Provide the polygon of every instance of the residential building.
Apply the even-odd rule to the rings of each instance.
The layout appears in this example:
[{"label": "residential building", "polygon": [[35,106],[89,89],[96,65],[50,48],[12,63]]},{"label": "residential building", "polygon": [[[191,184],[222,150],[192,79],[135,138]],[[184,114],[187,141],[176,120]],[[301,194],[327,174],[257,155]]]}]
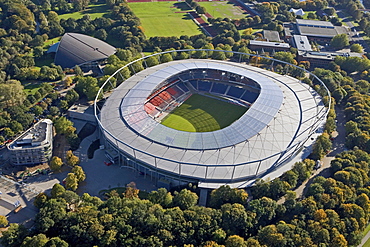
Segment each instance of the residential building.
[{"label": "residential building", "polygon": [[30,128],[8,145],[8,149],[10,152],[10,160],[13,165],[31,165],[43,163],[49,161],[52,155],[53,129],[53,122],[49,119],[45,119],[40,121]]}]

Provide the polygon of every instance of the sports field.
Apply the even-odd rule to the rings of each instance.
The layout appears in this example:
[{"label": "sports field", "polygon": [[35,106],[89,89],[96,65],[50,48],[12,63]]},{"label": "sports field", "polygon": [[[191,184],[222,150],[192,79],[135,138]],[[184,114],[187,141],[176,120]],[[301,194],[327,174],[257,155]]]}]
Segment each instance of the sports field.
[{"label": "sports field", "polygon": [[181,105],[163,119],[161,123],[166,126],[178,130],[190,132],[207,132],[221,129],[229,125],[243,115],[248,110],[244,107],[236,105],[212,98],[196,94],[194,94]]},{"label": "sports field", "polygon": [[[202,34],[198,27],[186,12],[191,9],[183,2],[130,2],[129,5],[132,10],[135,14],[140,20],[145,33],[146,37],[163,36],[163,37],[187,35],[193,35]],[[177,12],[184,12],[182,13],[175,13]]]},{"label": "sports field", "polygon": [[223,18],[238,19],[245,18],[249,15],[248,14],[244,14],[244,11],[239,8],[240,7],[234,5],[233,3],[224,1],[220,2],[198,2],[199,5],[206,8],[207,13],[211,15],[214,18]]}]

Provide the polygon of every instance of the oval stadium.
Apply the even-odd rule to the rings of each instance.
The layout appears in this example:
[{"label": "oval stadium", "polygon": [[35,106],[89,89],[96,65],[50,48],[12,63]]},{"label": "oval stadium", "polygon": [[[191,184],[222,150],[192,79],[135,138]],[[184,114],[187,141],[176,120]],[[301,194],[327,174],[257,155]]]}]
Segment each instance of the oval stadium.
[{"label": "oval stadium", "polygon": [[[162,184],[175,185],[191,182],[205,188],[216,188],[224,184],[228,184],[233,187],[246,187],[256,179],[271,174],[271,179],[278,176],[277,170],[290,170],[292,163],[307,146],[313,142],[325,121],[328,110],[319,94],[309,86],[295,78],[238,62],[222,61],[206,59],[187,59],[173,61],[146,68],[125,80],[108,95],[101,109],[95,104],[95,114],[99,123],[107,157],[122,166],[128,166]],[[121,76],[117,70],[116,79]],[[108,79],[105,85],[110,83]]]}]

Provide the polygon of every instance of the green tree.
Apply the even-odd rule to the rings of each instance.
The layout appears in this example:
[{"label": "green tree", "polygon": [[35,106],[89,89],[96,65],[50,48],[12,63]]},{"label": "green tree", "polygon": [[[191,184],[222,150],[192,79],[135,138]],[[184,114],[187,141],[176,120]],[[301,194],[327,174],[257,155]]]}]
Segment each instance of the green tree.
[{"label": "green tree", "polygon": [[78,76],[83,76],[83,72],[81,68],[80,68],[77,64],[74,68],[75,75]]},{"label": "green tree", "polygon": [[32,237],[26,237],[22,243],[21,247],[36,247],[45,246],[45,245],[49,240],[45,235],[41,233],[41,234],[36,235]]},{"label": "green tree", "polygon": [[183,210],[187,209],[197,204],[198,198],[197,194],[194,193],[189,190],[185,189],[184,189],[179,192],[175,192],[174,199],[173,197],[173,202],[174,206],[178,206]]},{"label": "green tree", "polygon": [[163,207],[165,208],[169,207],[172,203],[173,197],[170,192],[166,191],[168,190],[164,188],[160,188],[156,191],[151,191],[148,197],[148,198],[152,203],[159,204]]},{"label": "green tree", "polygon": [[352,44],[350,48],[350,51],[353,52],[359,53],[363,53],[363,48],[360,44],[354,43],[356,44]]},{"label": "green tree", "polygon": [[54,237],[52,238],[46,243],[44,247],[67,247],[69,246],[67,242],[63,240],[58,237]]},{"label": "green tree", "polygon": [[57,198],[62,196],[65,192],[66,191],[64,187],[58,183],[57,183],[53,185],[51,192],[51,197],[53,198]]},{"label": "green tree", "polygon": [[53,156],[50,162],[50,167],[52,171],[60,171],[61,167],[62,167],[63,163],[62,159],[56,156]]},{"label": "green tree", "polygon": [[297,64],[296,60],[294,59],[294,55],[292,53],[288,52],[276,52],[273,57],[274,58],[278,60],[287,62],[293,64]]},{"label": "green tree", "polygon": [[245,247],[247,246],[245,240],[241,237],[237,235],[231,235],[233,236],[229,236],[226,240],[225,243],[225,247]]},{"label": "green tree", "polygon": [[77,190],[78,186],[78,180],[75,174],[73,173],[68,173],[68,174],[65,181],[66,181],[66,188],[69,189],[73,190],[73,191]]},{"label": "green tree", "polygon": [[335,36],[331,39],[330,46],[336,49],[341,49],[347,46],[349,46],[349,39],[347,35],[348,34],[339,34]]},{"label": "green tree", "polygon": [[246,191],[242,189],[232,188],[228,185],[224,185],[213,191],[211,193],[210,206],[214,208],[219,208],[224,204],[229,203],[233,204],[234,203],[238,203],[244,205],[246,204],[248,197],[248,195]]},{"label": "green tree", "polygon": [[3,237],[2,235],[1,241],[2,245],[9,247],[17,247],[21,246],[22,243],[24,238],[28,235],[28,232],[25,226],[16,224],[12,222],[7,230],[8,231],[2,232]]},{"label": "green tree", "polygon": [[65,134],[68,128],[68,127],[73,126],[73,123],[65,117],[63,116],[54,121],[54,126],[58,134]]}]

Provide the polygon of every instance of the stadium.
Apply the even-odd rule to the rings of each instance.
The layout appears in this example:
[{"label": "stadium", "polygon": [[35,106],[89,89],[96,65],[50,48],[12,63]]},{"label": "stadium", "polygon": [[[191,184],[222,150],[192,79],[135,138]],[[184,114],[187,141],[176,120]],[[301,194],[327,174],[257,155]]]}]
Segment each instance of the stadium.
[{"label": "stadium", "polygon": [[[299,154],[307,143],[312,143],[325,121],[328,111],[320,95],[308,85],[292,77],[245,64],[246,63],[203,59],[189,59],[173,61],[147,68],[124,80],[120,71],[139,62],[145,65],[147,56],[125,66],[112,75],[101,88],[95,101],[95,113],[101,132],[101,139],[105,145],[107,157],[114,162],[134,169],[162,184],[175,185],[186,183],[200,184],[204,188],[216,188],[226,183],[233,187],[244,187],[256,179],[283,167],[290,169],[292,160]],[[112,91],[104,93],[104,88],[111,84],[111,78],[121,78],[121,83]],[[99,107],[98,100],[101,96],[105,98],[104,105]]]}]

